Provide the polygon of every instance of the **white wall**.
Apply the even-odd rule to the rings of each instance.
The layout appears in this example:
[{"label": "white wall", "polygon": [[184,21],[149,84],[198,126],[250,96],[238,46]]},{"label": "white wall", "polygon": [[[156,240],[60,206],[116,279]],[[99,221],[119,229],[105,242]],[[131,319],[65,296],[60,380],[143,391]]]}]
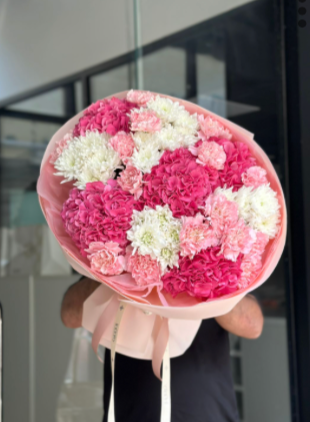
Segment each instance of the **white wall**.
[{"label": "white wall", "polygon": [[[133,48],[133,0],[0,0],[0,100],[58,79],[122,54]],[[148,43],[167,35],[249,2],[249,0],[141,0],[143,43]]]}]

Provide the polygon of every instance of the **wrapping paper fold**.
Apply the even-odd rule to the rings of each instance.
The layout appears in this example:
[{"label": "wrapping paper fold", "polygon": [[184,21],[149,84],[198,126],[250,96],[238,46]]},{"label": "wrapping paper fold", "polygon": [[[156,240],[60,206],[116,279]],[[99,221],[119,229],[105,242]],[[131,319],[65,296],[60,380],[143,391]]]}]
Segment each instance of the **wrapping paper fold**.
[{"label": "wrapping paper fold", "polygon": [[[153,356],[154,345],[156,341],[162,322],[162,318],[153,313],[146,312],[134,306],[126,306],[119,331],[116,349],[117,352],[134,358],[151,360]],[[118,307],[107,309],[113,298],[122,299],[110,289],[103,284],[88,298],[84,304],[83,320],[82,324],[89,332],[94,332],[101,316],[104,312],[104,318],[107,322],[106,329],[100,339],[100,344],[110,349],[115,317]],[[170,357],[174,357],[182,355],[191,344],[201,324],[201,320],[189,320],[169,319],[169,345]]]}]

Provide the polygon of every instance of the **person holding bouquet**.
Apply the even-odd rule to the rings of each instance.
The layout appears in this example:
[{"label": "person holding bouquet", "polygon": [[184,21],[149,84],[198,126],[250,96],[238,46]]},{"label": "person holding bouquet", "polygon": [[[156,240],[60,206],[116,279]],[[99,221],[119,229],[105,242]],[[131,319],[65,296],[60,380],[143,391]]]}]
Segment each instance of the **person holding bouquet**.
[{"label": "person holding bouquet", "polygon": [[[254,296],[248,295],[227,314],[214,319],[204,320],[190,348],[181,356],[171,360],[172,386],[171,384],[172,404],[171,422],[238,422],[239,420],[230,366],[229,341],[228,333],[249,339],[256,339],[261,335],[263,328],[263,315],[260,307]],[[116,358],[115,405],[115,415],[117,422],[160,422],[160,396],[161,382],[154,376],[150,361],[140,360],[118,354]],[[64,295],[61,310],[61,316],[63,323],[66,327],[75,329],[82,326],[83,302],[101,285],[94,280],[82,277],[79,281],[71,286]],[[104,418],[103,422],[107,421],[111,387],[111,376],[110,351],[106,349],[104,362]]]}]

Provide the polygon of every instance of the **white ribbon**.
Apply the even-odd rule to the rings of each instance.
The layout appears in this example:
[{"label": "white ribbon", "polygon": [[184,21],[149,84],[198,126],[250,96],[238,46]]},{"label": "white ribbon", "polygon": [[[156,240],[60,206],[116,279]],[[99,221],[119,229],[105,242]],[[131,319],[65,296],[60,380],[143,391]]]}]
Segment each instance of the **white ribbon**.
[{"label": "white ribbon", "polygon": [[110,399],[108,417],[108,422],[115,422],[115,414],[114,393],[114,381],[115,359],[115,355],[117,339],[119,329],[124,310],[125,310],[126,304],[122,302],[121,301],[116,315],[111,344],[111,363],[112,379],[112,383]]},{"label": "white ribbon", "polygon": [[[163,358],[162,380],[161,401],[162,399],[161,416],[160,422],[171,422],[171,403],[170,380],[170,369],[169,346],[168,342]],[[126,305],[126,304],[121,301],[116,315],[112,338],[111,343],[111,361],[112,383],[110,399],[108,417],[108,422],[115,422],[115,414],[114,391],[114,383],[115,361],[117,338],[121,321]]]},{"label": "white ribbon", "polygon": [[162,382],[161,398],[162,402],[161,413],[161,417],[160,422],[171,422],[171,402],[170,379],[170,367],[169,346],[169,342],[168,342],[163,358]]}]

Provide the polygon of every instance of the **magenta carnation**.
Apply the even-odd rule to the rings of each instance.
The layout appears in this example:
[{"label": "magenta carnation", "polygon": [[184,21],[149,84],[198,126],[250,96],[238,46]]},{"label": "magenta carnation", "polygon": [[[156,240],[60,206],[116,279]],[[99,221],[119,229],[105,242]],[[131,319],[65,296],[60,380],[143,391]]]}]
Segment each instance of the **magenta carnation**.
[{"label": "magenta carnation", "polygon": [[86,184],[86,189],[81,191],[76,188],[72,189],[68,198],[63,207],[61,214],[65,229],[79,249],[82,255],[87,256],[86,250],[89,246],[91,242],[101,242],[105,243],[110,241],[117,242],[123,250],[129,244],[126,233],[131,227],[131,218],[134,209],[142,210],[138,203],[130,193],[123,191],[115,180],[109,180],[107,186],[100,182],[95,182]]},{"label": "magenta carnation", "polygon": [[250,150],[246,144],[239,142],[234,143],[228,140],[224,139],[211,138],[210,140],[214,140],[220,145],[222,146],[226,154],[226,159],[223,170],[219,171],[220,186],[223,187],[229,188],[233,186],[233,190],[235,191],[243,186],[242,178],[242,174],[250,167],[255,166],[256,162],[255,158],[251,154]]},{"label": "magenta carnation", "polygon": [[174,298],[180,293],[186,293],[194,297],[201,298],[205,300],[209,298],[219,297],[233,292],[237,290],[242,271],[241,270],[242,255],[239,256],[235,263],[224,258],[220,253],[220,247],[213,247],[213,248],[202,250],[191,259],[188,257],[179,258],[179,268],[175,267],[170,271],[165,274],[162,278],[164,291],[169,292]]},{"label": "magenta carnation", "polygon": [[100,100],[90,106],[84,111],[84,115],[80,118],[79,123],[75,126],[73,134],[75,136],[85,135],[86,131],[97,131],[100,133],[106,132],[113,136],[120,131],[129,132],[129,117],[128,115],[133,108],[137,107],[137,104],[133,103],[113,97],[105,100]]},{"label": "magenta carnation", "polygon": [[158,205],[163,205],[168,204],[172,212],[174,217],[189,216],[195,216],[196,214],[205,203],[206,198],[212,191],[208,172],[206,168],[196,163],[196,157],[193,156],[188,149],[181,148],[174,151],[165,151],[160,160],[159,164],[153,167],[151,173],[143,175],[144,189],[141,198],[147,206],[154,208]]}]

